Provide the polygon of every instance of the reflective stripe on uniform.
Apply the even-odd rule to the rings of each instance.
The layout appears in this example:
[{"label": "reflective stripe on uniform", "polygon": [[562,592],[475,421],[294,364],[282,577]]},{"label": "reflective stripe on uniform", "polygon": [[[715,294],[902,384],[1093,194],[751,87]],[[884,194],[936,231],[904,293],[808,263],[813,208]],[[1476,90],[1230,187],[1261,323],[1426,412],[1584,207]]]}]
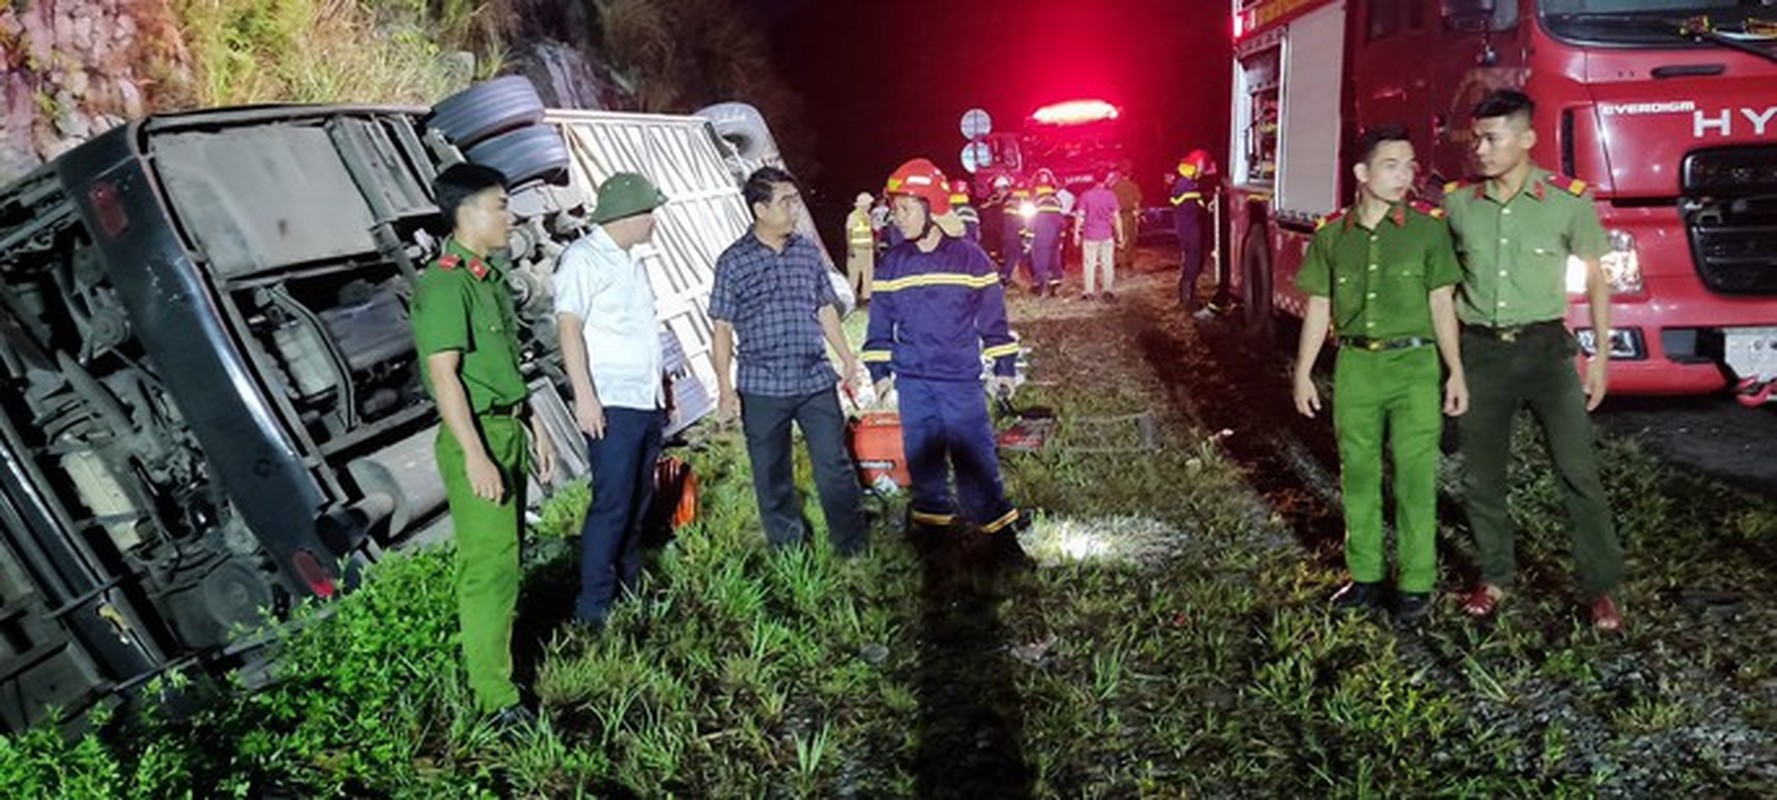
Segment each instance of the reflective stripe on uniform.
[{"label": "reflective stripe on uniform", "polygon": [[1015,341],[1005,344],[986,348],[982,351],[984,356],[991,358],[998,358],[1008,356],[1016,355],[1019,348],[1019,343]]},{"label": "reflective stripe on uniform", "polygon": [[1018,519],[1020,513],[1017,509],[1013,509],[994,521],[985,524],[981,526],[981,530],[986,533],[994,533],[1006,527]]},{"label": "reflective stripe on uniform", "polygon": [[993,273],[978,276],[961,273],[925,273],[892,280],[874,282],[872,286],[873,293],[891,292],[921,286],[952,285],[973,288],[986,288],[999,282],[998,275]]}]

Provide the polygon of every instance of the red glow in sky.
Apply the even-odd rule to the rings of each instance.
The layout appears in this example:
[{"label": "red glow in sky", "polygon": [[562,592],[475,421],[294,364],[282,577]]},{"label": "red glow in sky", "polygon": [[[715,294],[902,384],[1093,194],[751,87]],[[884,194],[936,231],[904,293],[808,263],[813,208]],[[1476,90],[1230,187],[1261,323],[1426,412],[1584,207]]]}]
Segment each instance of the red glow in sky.
[{"label": "red glow in sky", "polygon": [[1159,177],[1185,152],[1200,147],[1217,154],[1227,150],[1231,24],[1225,0],[900,0],[894,3],[810,2],[783,8],[771,33],[778,70],[803,97],[809,119],[816,126],[817,152],[823,174],[816,191],[848,200],[858,189],[875,190],[900,161],[917,156],[929,157],[947,171],[960,171],[960,151],[966,143],[957,128],[961,114],[974,106],[987,110],[999,132],[1018,127],[1039,107],[1074,99],[1100,99],[1120,108],[1119,122],[1136,141],[1136,175],[1150,192],[1160,193]]}]

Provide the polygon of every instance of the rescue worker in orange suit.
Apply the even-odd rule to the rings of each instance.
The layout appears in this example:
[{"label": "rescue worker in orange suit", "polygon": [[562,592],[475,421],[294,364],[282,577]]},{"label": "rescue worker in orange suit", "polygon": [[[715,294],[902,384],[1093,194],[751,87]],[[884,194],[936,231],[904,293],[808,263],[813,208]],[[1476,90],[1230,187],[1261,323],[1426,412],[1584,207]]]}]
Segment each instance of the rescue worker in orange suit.
[{"label": "rescue worker in orange suit", "polygon": [[875,256],[875,230],[872,225],[870,211],[874,198],[869,192],[860,192],[855,199],[853,210],[847,215],[846,226],[848,253],[846,267],[847,277],[858,305],[862,306],[869,303]]},{"label": "rescue worker in orange suit", "polygon": [[1061,245],[1066,221],[1063,206],[1053,173],[1045,168],[1038,171],[1035,177],[1033,199],[1037,212],[1032,221],[1033,237],[1031,244],[1031,254],[1036,294],[1041,295],[1057,296],[1062,282]]},{"label": "rescue worker in orange suit", "polygon": [[980,215],[970,201],[968,185],[967,180],[959,179],[951,182],[949,198],[953,212],[964,225],[965,238],[978,244],[982,241]]},{"label": "rescue worker in orange suit", "polygon": [[979,245],[964,238],[963,226],[952,210],[943,173],[927,159],[914,159],[903,164],[888,180],[887,193],[892,199],[893,219],[908,241],[886,253],[879,270],[861,361],[867,366],[880,399],[892,388],[899,393],[904,447],[911,479],[910,531],[943,532],[966,522],[986,534],[993,555],[1010,563],[1029,566],[1029,559],[1018,545],[1016,534],[1030,525],[1030,516],[1007,501],[999,470],[996,443],[981,379],[983,357],[992,362],[991,390],[1000,397],[1012,396],[1018,343],[1009,328],[1002,288],[993,264]]},{"label": "rescue worker in orange suit", "polygon": [[1196,291],[1205,255],[1206,209],[1204,195],[1198,179],[1208,155],[1200,150],[1196,150],[1179,161],[1169,200],[1174,208],[1175,227],[1181,253],[1181,270],[1178,291],[1179,302],[1188,314],[1199,310]]},{"label": "rescue worker in orange suit", "polygon": [[1027,272],[1031,269],[1028,259],[1027,240],[1028,236],[1027,223],[1024,208],[1030,198],[1029,189],[1023,185],[1014,183],[1010,177],[1003,175],[996,179],[996,186],[1003,184],[1008,190],[1007,198],[1002,206],[1001,257],[999,274],[1003,285],[1011,287],[1020,262],[1025,265]]}]

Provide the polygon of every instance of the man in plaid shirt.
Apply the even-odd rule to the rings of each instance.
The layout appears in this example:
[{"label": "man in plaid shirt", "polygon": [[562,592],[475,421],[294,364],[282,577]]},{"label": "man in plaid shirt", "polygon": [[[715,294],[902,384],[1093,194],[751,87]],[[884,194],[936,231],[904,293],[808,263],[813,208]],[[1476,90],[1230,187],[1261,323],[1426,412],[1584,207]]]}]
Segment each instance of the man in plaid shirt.
[{"label": "man in plaid shirt", "polygon": [[[829,343],[840,358],[842,375],[853,376],[858,364],[840,329],[837,296],[818,245],[794,231],[802,198],[793,177],[779,168],[763,167],[749,177],[742,192],[756,220],[753,228],[718,257],[709,313],[715,324],[712,358],[718,380],[720,418],[726,422],[740,417],[754,474],[754,487],[767,540],[774,548],[799,544],[807,534],[794,481],[791,423],[798,425],[806,441],[834,552],[848,556],[862,552],[868,541],[856,471],[845,444],[845,422],[834,387],[838,380],[825,350]],[[738,355],[738,373],[730,373]]]}]

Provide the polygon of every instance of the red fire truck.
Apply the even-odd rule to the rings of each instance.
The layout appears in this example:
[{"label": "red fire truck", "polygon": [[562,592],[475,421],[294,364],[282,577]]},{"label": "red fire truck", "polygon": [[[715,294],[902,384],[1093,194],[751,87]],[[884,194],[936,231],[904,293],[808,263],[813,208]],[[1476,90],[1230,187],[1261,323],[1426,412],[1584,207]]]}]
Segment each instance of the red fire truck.
[{"label": "red fire truck", "polygon": [[[1484,93],[1498,87],[1520,88],[1537,101],[1535,162],[1591,185],[1614,250],[1604,261],[1612,286],[1611,389],[1627,394],[1701,394],[1733,386],[1747,406],[1777,399],[1777,49],[1777,9],[1766,0],[1234,0],[1233,122],[1228,201],[1233,278],[1246,304],[1249,333],[1268,338],[1276,310],[1300,315],[1305,305],[1293,282],[1317,218],[1352,200],[1347,145],[1368,125],[1395,121],[1409,125],[1421,163],[1421,196],[1436,203],[1446,182],[1470,176],[1469,110]],[[1583,264],[1570,263],[1568,321],[1588,352],[1597,344],[1585,308]]]},{"label": "red fire truck", "polygon": [[[1105,171],[1117,167],[1125,157],[1125,130],[1119,107],[1100,99],[1081,99],[1055,103],[1038,108],[1025,121],[1021,130],[986,134],[972,139],[963,156],[965,168],[973,173],[973,189],[980,197],[989,193],[995,179],[1006,175],[1017,181],[1031,178],[1038,168],[1049,168],[1064,187],[1101,180]],[[964,121],[965,136],[971,136],[968,116]]]}]

